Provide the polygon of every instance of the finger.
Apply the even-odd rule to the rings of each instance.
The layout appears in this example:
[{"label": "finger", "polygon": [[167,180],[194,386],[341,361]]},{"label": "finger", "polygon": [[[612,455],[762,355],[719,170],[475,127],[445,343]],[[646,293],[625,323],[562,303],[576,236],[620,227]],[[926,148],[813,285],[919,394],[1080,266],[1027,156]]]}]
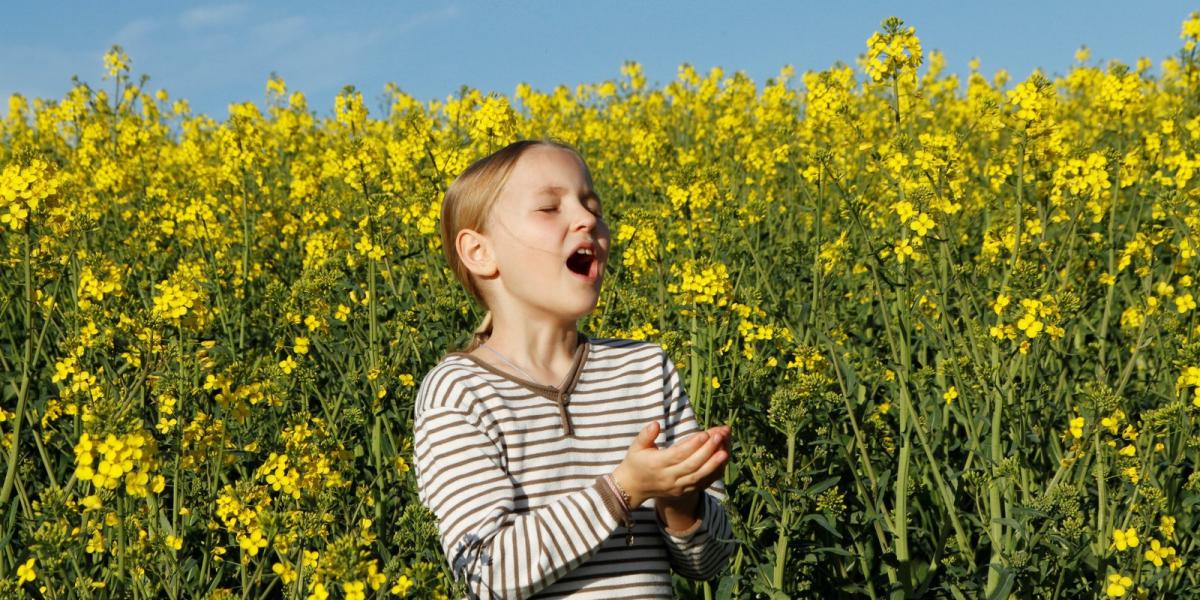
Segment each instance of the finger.
[{"label": "finger", "polygon": [[655,447],[654,441],[659,433],[659,424],[656,422],[650,422],[641,429],[631,444],[631,448],[651,448]]},{"label": "finger", "polygon": [[690,456],[669,469],[671,474],[678,477],[695,471],[703,466],[715,452],[721,451],[720,442],[714,437],[710,437],[704,445],[696,449]]},{"label": "finger", "polygon": [[706,489],[715,481],[722,478],[725,466],[728,462],[730,455],[723,451],[717,451],[699,471],[708,473],[700,481],[701,489]]},{"label": "finger", "polygon": [[731,429],[727,426],[721,426],[719,430],[714,433],[722,438],[722,443],[727,445],[731,437]]},{"label": "finger", "polygon": [[713,435],[717,435],[721,436],[724,440],[728,441],[728,438],[731,437],[731,427],[723,425],[713,427],[707,430],[710,436]]},{"label": "finger", "polygon": [[722,450],[717,450],[703,464],[694,471],[680,477],[677,483],[689,490],[694,489],[705,489],[721,476],[721,471],[730,456]]},{"label": "finger", "polygon": [[685,459],[706,443],[710,437],[708,433],[701,431],[693,434],[681,441],[673,445],[665,451],[663,458],[667,464],[675,464]]}]

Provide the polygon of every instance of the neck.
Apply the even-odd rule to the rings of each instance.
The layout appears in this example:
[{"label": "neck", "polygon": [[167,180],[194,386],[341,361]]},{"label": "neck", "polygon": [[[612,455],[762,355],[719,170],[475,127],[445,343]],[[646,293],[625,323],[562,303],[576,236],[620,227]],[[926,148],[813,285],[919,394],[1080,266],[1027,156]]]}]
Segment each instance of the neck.
[{"label": "neck", "polygon": [[493,309],[492,333],[485,343],[522,367],[546,380],[550,374],[565,373],[569,369],[578,345],[578,332],[575,322],[538,319],[526,314],[508,314],[499,306]]}]

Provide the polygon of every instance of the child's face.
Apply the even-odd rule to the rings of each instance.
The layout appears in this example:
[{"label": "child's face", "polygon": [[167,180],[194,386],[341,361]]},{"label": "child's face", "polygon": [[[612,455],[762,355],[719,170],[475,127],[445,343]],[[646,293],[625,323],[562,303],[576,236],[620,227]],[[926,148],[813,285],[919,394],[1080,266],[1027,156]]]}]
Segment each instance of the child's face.
[{"label": "child's face", "polygon": [[573,153],[558,148],[538,146],[526,151],[515,164],[489,216],[489,233],[499,274],[497,291],[537,312],[573,321],[589,313],[597,304],[610,244],[610,232],[602,216],[600,201],[591,186],[583,166]]}]

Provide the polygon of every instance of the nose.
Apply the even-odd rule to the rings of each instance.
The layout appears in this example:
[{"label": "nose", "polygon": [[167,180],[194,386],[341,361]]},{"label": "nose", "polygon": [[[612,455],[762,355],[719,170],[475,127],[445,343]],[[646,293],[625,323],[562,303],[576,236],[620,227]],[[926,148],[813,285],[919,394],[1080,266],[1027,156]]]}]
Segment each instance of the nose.
[{"label": "nose", "polygon": [[574,203],[574,210],[576,214],[573,217],[573,229],[586,231],[595,228],[599,220],[596,214],[590,210],[581,203]]}]

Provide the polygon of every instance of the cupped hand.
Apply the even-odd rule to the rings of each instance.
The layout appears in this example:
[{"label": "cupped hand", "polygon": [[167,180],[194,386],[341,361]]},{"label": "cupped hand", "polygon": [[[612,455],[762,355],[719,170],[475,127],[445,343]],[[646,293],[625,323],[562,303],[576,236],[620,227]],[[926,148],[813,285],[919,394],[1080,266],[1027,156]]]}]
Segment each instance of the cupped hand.
[{"label": "cupped hand", "polygon": [[725,456],[718,467],[709,474],[698,481],[694,490],[677,497],[664,496],[656,498],[656,505],[665,507],[670,506],[689,508],[694,507],[697,496],[712,485],[716,481],[723,477],[725,465],[732,456],[730,436],[731,428],[725,425],[719,425],[706,430],[711,438],[718,438],[718,443]]},{"label": "cupped hand", "polygon": [[613,473],[617,483],[627,491],[631,498],[633,509],[649,498],[679,498],[706,488],[722,475],[723,467],[729,458],[729,426],[718,426],[692,435],[666,449],[658,449],[653,443],[660,430],[658,422],[650,422],[638,435],[631,444],[625,458]]}]

